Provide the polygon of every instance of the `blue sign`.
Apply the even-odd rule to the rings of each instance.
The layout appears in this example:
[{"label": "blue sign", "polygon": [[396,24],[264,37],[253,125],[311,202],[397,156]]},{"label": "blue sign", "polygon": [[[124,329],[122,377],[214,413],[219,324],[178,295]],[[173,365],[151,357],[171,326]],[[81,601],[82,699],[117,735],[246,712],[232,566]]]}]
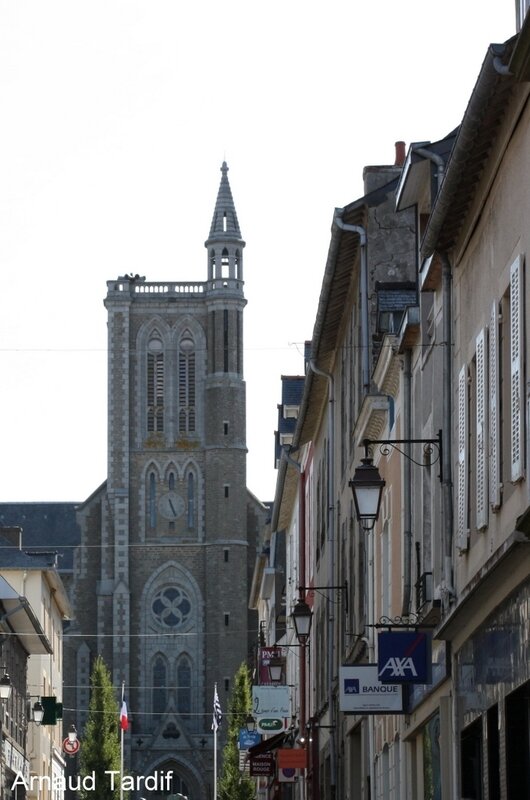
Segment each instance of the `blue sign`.
[{"label": "blue sign", "polygon": [[378,640],[378,678],[381,683],[411,683],[426,684],[431,682],[432,661],[431,634],[423,631],[388,631],[379,633]]},{"label": "blue sign", "polygon": [[261,734],[256,731],[249,732],[245,728],[241,728],[239,732],[239,750],[247,750],[257,744],[261,741]]}]

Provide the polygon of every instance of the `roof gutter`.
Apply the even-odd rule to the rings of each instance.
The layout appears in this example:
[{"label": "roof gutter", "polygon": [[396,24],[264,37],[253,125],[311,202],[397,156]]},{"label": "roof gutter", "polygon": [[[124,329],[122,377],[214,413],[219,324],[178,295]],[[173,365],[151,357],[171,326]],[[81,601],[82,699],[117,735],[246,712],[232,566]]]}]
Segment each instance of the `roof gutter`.
[{"label": "roof gutter", "polygon": [[361,255],[360,289],[361,309],[361,345],[362,361],[361,365],[362,377],[363,394],[369,394],[370,388],[369,326],[368,299],[368,278],[367,255],[367,235],[366,230],[363,226],[344,223],[342,217],[344,213],[344,209],[336,208],[335,211],[334,221],[338,228],[344,231],[355,233],[359,235]]}]

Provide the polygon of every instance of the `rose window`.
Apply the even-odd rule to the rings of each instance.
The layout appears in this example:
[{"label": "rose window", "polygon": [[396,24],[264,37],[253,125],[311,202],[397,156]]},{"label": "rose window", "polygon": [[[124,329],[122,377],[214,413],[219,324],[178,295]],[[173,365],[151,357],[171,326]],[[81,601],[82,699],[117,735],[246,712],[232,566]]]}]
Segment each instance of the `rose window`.
[{"label": "rose window", "polygon": [[155,597],[152,604],[152,611],[157,621],[163,626],[170,628],[182,627],[189,620],[191,612],[191,603],[186,593],[181,589],[174,587],[169,587],[158,592]]}]

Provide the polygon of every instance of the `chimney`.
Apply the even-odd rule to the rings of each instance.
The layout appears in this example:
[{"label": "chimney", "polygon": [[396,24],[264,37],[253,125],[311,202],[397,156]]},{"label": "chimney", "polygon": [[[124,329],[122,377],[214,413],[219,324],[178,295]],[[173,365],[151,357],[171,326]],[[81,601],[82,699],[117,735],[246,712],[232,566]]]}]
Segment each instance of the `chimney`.
[{"label": "chimney", "polygon": [[406,146],[404,141],[396,141],[395,144],[395,166],[403,166],[406,156]]}]

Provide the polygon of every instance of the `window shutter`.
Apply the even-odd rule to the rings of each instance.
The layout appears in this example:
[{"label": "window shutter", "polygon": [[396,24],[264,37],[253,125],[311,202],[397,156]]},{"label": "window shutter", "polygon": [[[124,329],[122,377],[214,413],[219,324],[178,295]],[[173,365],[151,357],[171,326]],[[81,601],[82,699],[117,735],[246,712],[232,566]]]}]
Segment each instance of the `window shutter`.
[{"label": "window shutter", "polygon": [[487,429],[486,400],[486,332],[484,328],[476,337],[476,523],[478,529],[484,529],[488,523],[488,493],[487,480],[488,476]]},{"label": "window shutter", "polygon": [[457,475],[457,498],[456,543],[459,550],[468,550],[468,519],[467,508],[468,504],[467,497],[468,493],[467,488],[468,477],[467,466],[467,439],[468,435],[467,414],[467,368],[465,364],[460,371],[458,379],[458,396],[457,400],[458,416],[458,431],[457,450],[458,454]]},{"label": "window shutter", "polygon": [[523,478],[524,459],[523,384],[523,361],[522,357],[523,335],[523,312],[522,308],[523,294],[523,283],[522,260],[519,255],[510,268],[510,345],[511,369],[511,481],[515,482]]},{"label": "window shutter", "polygon": [[501,504],[500,456],[500,427],[499,412],[500,408],[499,397],[499,324],[498,305],[496,301],[492,305],[489,329],[489,447],[489,500],[491,507],[495,510],[499,508]]}]

